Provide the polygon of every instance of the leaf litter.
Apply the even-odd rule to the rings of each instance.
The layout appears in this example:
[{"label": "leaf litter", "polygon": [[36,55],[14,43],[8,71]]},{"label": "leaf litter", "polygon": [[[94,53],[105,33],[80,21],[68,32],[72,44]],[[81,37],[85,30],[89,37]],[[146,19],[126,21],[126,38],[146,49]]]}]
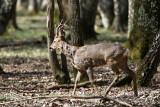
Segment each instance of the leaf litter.
[{"label": "leaf litter", "polygon": [[[94,107],[120,107],[120,105],[113,103],[115,102],[109,101],[103,103],[98,100],[79,100],[71,99],[73,100],[66,99],[42,98],[38,98],[40,97],[47,96],[70,95],[71,95],[73,89],[46,90],[45,91],[45,87],[53,85],[57,85],[57,84],[52,74],[53,74],[50,69],[48,59],[44,58],[29,58],[19,57],[7,58],[3,57],[3,58],[0,57],[1,62],[3,62],[2,66],[4,70],[7,74],[1,75],[0,76],[0,106],[13,107],[81,107],[89,107],[87,106]],[[160,106],[160,67],[159,65],[158,70],[158,71],[154,76],[149,86],[150,87],[139,87],[138,90],[139,96],[134,98],[134,94],[132,90],[132,87],[113,87],[109,93],[108,95],[112,97],[113,98],[126,102],[133,105],[134,106],[139,106],[156,107]],[[98,88],[104,96],[104,93],[107,87],[112,81],[114,77],[114,76],[113,72],[106,66],[102,66],[104,67],[95,68],[94,71],[94,75],[95,79],[100,79],[105,80],[108,82],[102,86],[98,86]],[[86,88],[82,87],[77,89],[76,94],[77,95],[96,96],[95,90],[91,87]],[[135,69],[136,65],[134,64],[130,64],[131,69]],[[72,67],[70,63],[68,63],[69,68],[70,72]],[[122,77],[124,76],[122,73]]]}]

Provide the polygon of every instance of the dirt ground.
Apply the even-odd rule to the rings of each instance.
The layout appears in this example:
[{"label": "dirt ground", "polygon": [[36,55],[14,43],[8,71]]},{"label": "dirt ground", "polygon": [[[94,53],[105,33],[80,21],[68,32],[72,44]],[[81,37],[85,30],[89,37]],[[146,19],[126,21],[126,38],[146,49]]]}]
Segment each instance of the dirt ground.
[{"label": "dirt ground", "polygon": [[[44,58],[35,59],[33,58],[16,57],[10,58],[6,57],[0,57],[0,61],[3,62],[2,66],[4,70],[7,74],[1,75],[0,76],[0,106],[13,107],[119,107],[122,105],[116,104],[112,101],[108,101],[104,103],[103,103],[98,99],[99,100],[94,99],[90,100],[66,99],[43,98],[38,97],[45,96],[71,95],[73,89],[46,90],[45,89],[46,87],[54,85],[57,85],[55,81],[49,66],[48,59]],[[149,87],[139,87],[138,90],[139,96],[134,98],[134,94],[131,87],[113,87],[109,93],[108,96],[128,103],[134,106],[155,107],[160,107],[160,67],[158,67],[158,71],[152,80],[152,81]],[[104,94],[105,90],[109,84],[113,79],[114,75],[112,71],[107,67],[102,67],[94,69],[94,73],[95,79],[101,79],[107,81],[107,83],[103,85],[98,87],[102,94]],[[77,89],[76,94],[76,95],[83,96],[81,95],[90,96],[95,96],[97,95],[93,88],[94,87],[82,87]],[[129,64],[132,69],[136,67],[137,66],[133,64]]]}]

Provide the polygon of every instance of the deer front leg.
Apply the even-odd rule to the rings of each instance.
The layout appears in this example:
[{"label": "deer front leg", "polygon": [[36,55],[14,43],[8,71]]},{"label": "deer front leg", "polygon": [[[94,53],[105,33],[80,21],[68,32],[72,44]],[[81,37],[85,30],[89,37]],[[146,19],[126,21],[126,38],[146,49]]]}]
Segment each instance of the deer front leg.
[{"label": "deer front leg", "polygon": [[110,90],[113,86],[118,80],[119,78],[119,74],[120,74],[118,69],[117,66],[113,65],[112,64],[111,68],[115,74],[116,74],[114,79],[112,83],[110,84],[105,93],[105,98],[106,96],[109,92]]},{"label": "deer front leg", "polygon": [[82,75],[80,71],[78,71],[75,82],[74,89],[72,93],[72,95],[75,95],[76,90],[78,81],[80,80],[81,75]]},{"label": "deer front leg", "polygon": [[88,68],[87,70],[87,74],[91,83],[96,91],[97,91],[98,95],[101,96],[101,94],[94,83],[93,78],[93,73],[91,69],[92,68]]}]

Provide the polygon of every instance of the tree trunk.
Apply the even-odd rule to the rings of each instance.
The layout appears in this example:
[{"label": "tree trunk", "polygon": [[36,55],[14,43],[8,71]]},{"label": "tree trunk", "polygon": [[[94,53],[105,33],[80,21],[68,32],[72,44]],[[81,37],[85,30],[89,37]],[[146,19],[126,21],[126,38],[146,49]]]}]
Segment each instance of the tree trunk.
[{"label": "tree trunk", "polygon": [[1,3],[0,6],[0,35],[2,35],[6,30],[6,28],[9,22],[12,18],[14,11],[14,7],[16,4],[16,0],[2,0],[0,3]]},{"label": "tree trunk", "polygon": [[45,11],[46,9],[47,4],[47,0],[43,0],[40,7],[40,10]]},{"label": "tree trunk", "polygon": [[[137,84],[141,86],[148,86],[151,81],[151,80],[156,72],[157,72],[157,68],[160,62],[160,56],[159,58],[160,52],[160,30],[159,32],[155,38],[149,51],[148,51],[141,64],[136,71],[137,79]],[[130,76],[128,76],[124,78],[117,83],[116,84],[115,86],[120,86],[128,84],[130,84],[132,80]]]},{"label": "tree trunk", "polygon": [[137,60],[142,60],[146,54],[150,47],[154,37],[158,31],[160,27],[160,16],[159,12],[160,8],[159,4],[160,5],[159,1],[155,0],[150,1],[146,0],[135,0],[134,5],[134,15],[133,24],[130,25],[129,38],[126,44],[126,47],[130,49],[131,53],[131,55],[132,59]]},{"label": "tree trunk", "polygon": [[[55,78],[59,84],[68,83],[70,82],[69,78],[65,75],[65,71],[64,73],[61,68],[59,63],[58,62],[57,56],[55,51],[53,51],[47,50],[49,51],[49,60],[52,72],[53,72]],[[54,26],[53,22],[54,18],[54,0],[48,0],[47,15],[47,21],[48,35],[47,40],[48,38],[48,48],[49,50],[50,45],[51,45],[54,39]]]},{"label": "tree trunk", "polygon": [[96,33],[94,29],[96,15],[97,9],[98,0],[80,0],[81,19],[82,29],[83,37],[85,40],[90,39],[96,39]]},{"label": "tree trunk", "polygon": [[[65,74],[69,80],[70,81],[69,71],[68,70],[67,65],[67,61],[66,57],[62,52],[61,54],[61,61],[62,67],[62,71],[66,73]],[[58,5],[60,12],[60,16],[59,20],[62,21],[63,20],[64,23],[63,16],[64,18],[64,11],[62,3],[62,0],[57,0]],[[66,41],[65,38],[64,39],[63,37],[64,41]]]},{"label": "tree trunk", "polygon": [[133,22],[134,14],[134,1],[136,0],[131,0],[127,1],[129,2],[129,9],[128,22],[128,37],[129,37],[131,30],[133,26]]},{"label": "tree trunk", "polygon": [[[69,0],[70,10],[70,32],[72,44],[75,46],[82,46],[84,45],[82,37],[81,25],[80,20],[80,13],[79,0]],[[85,74],[81,76],[81,79],[80,81],[84,81],[82,79],[87,79],[88,81],[88,77],[86,73],[83,73]],[[75,78],[76,78],[77,72],[77,70],[73,69],[74,77]]]},{"label": "tree trunk", "polygon": [[112,26],[111,28],[117,32],[119,32],[124,31],[122,32],[126,31],[128,20],[128,0],[113,0],[114,2],[114,14],[115,16],[113,21]]},{"label": "tree trunk", "polygon": [[12,15],[12,19],[11,22],[14,28],[18,30],[23,30],[18,27],[16,18],[17,16],[16,8],[17,0],[15,0],[15,2],[13,3],[15,3],[13,7]]},{"label": "tree trunk", "polygon": [[[126,46],[130,48],[132,58],[137,59],[143,59],[142,63],[138,68],[136,72],[137,74],[137,83],[142,86],[147,86],[150,82],[150,81],[157,70],[158,65],[160,60],[159,58],[160,52],[160,39],[159,41],[160,32],[156,37],[155,36],[159,29],[160,27],[160,16],[159,12],[160,8],[159,6],[160,4],[159,0],[158,3],[156,0],[152,1],[142,0],[135,0],[134,5],[134,14],[133,21],[129,35],[130,35],[129,39],[126,44]],[[122,79],[118,84],[124,85],[127,81],[128,83],[132,80],[128,77]],[[155,39],[152,43],[152,46],[149,51],[150,43],[154,37],[156,38]],[[124,80],[126,80],[125,82],[121,82]],[[144,60],[143,58],[144,56]]]},{"label": "tree trunk", "polygon": [[159,57],[160,53],[160,30],[159,32],[156,36],[154,40],[150,49],[143,60],[141,65],[140,66],[137,70],[136,72],[137,76],[137,83],[142,86],[148,86],[155,73],[157,72],[157,68],[160,62],[160,55]]},{"label": "tree trunk", "polygon": [[38,9],[37,0],[29,0],[28,3],[28,10],[29,12],[33,12],[37,13],[38,11]]},{"label": "tree trunk", "polygon": [[99,0],[99,4],[98,9],[102,19],[102,21],[104,28],[108,28],[112,26],[111,25],[113,21],[114,15],[114,11],[113,0]]}]

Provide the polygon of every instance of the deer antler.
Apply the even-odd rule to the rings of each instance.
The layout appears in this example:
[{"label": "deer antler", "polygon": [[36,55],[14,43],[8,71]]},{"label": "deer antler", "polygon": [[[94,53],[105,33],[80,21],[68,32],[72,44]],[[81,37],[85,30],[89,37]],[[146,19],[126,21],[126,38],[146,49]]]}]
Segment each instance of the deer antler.
[{"label": "deer antler", "polygon": [[64,36],[65,35],[64,28],[64,27],[68,25],[66,25],[67,20],[64,24],[63,20],[63,18],[60,23],[56,28],[56,37],[60,36]]}]

